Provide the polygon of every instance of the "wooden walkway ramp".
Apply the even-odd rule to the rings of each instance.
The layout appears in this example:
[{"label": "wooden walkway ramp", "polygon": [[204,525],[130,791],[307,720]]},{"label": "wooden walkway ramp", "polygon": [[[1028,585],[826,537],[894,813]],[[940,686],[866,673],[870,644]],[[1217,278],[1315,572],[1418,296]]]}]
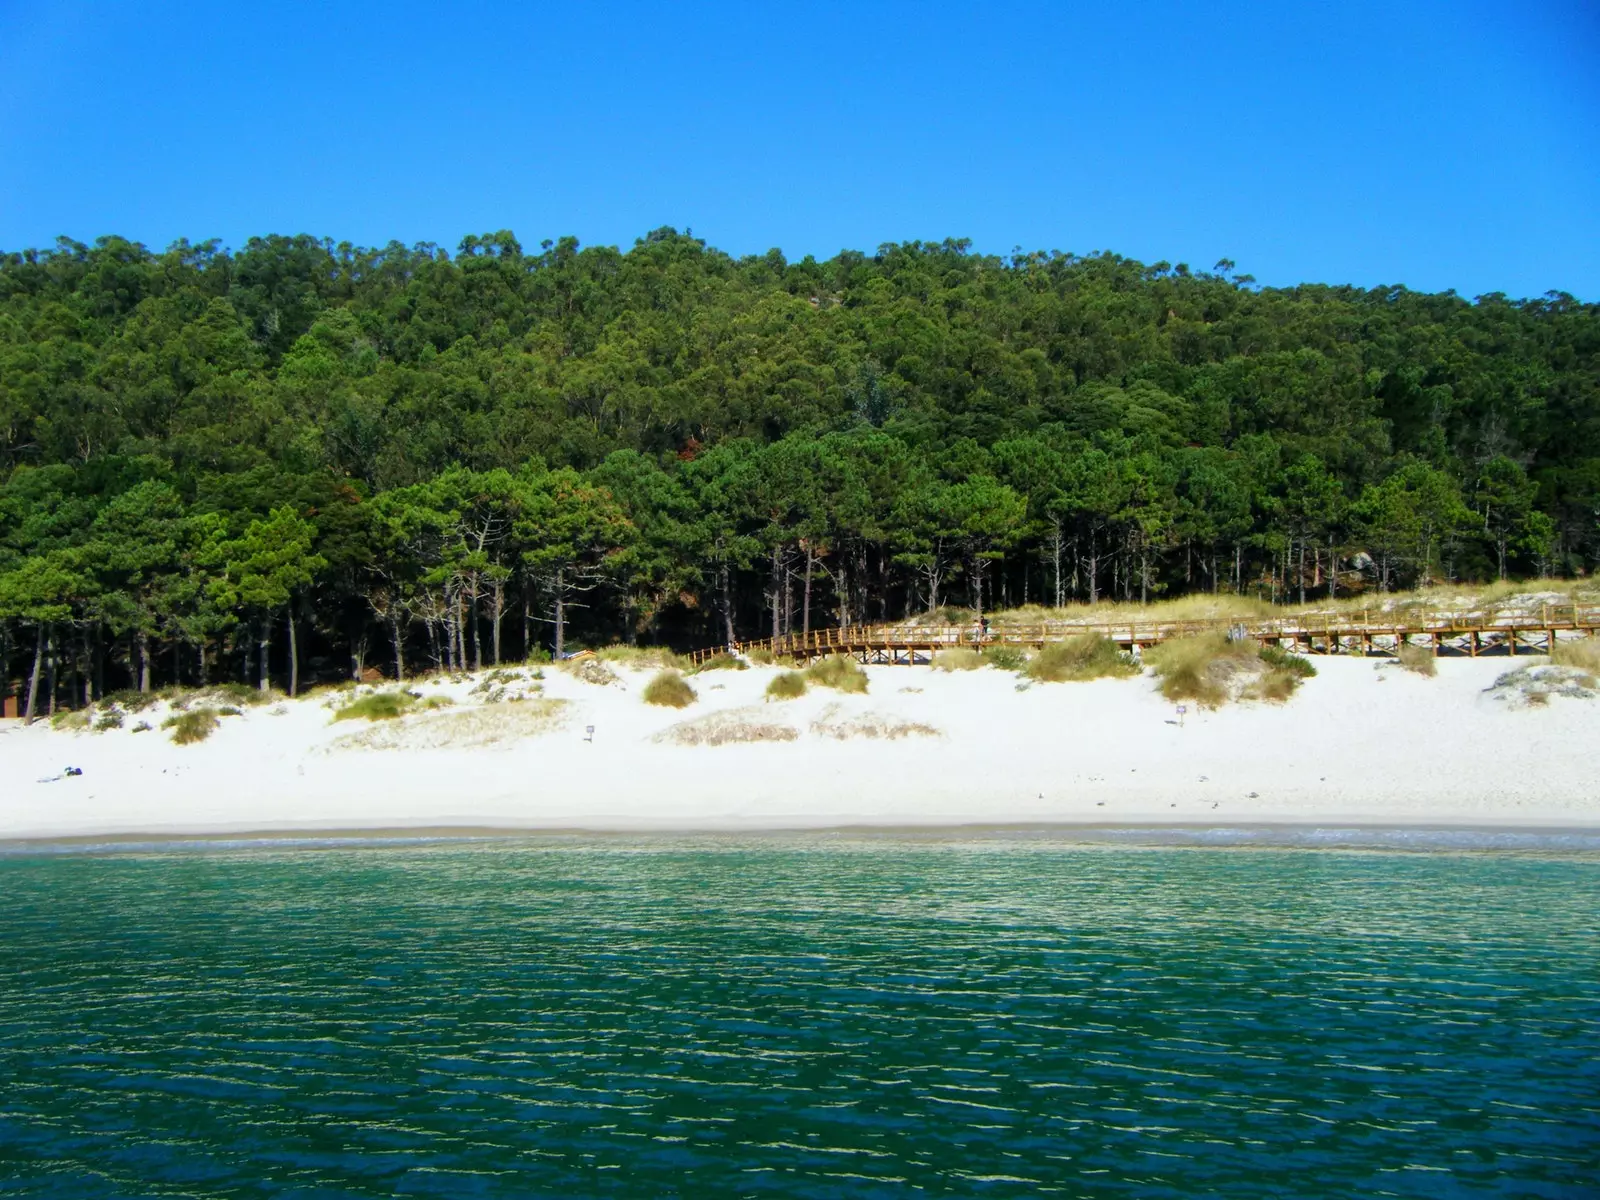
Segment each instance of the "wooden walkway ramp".
[{"label": "wooden walkway ramp", "polygon": [[1600,630],[1600,605],[1545,605],[1536,611],[1489,611],[1436,615],[1380,612],[1308,613],[1256,621],[1126,621],[1107,623],[1060,621],[1031,624],[993,624],[986,635],[970,625],[857,625],[736,643],[692,652],[690,658],[696,664],[731,649],[743,653],[761,651],[800,663],[831,655],[848,655],[866,664],[928,664],[939,651],[963,647],[1004,646],[1035,648],[1087,633],[1104,636],[1133,652],[1177,638],[1216,631],[1313,654],[1395,655],[1404,644],[1427,647],[1437,655],[1458,655],[1548,653],[1559,639],[1596,635]]}]

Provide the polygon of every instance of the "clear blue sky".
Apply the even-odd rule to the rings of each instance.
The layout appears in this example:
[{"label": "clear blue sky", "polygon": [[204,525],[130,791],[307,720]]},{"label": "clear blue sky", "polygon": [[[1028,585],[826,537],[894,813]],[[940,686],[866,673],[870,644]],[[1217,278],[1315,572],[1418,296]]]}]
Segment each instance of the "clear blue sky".
[{"label": "clear blue sky", "polygon": [[1589,2],[1236,4],[854,4],[226,3],[0,0],[0,249],[117,233],[160,247],[181,236],[240,245],[250,234],[307,232],[362,243],[434,241],[452,248],[463,234],[511,227],[527,246],[562,234],[625,246],[654,226],[677,225],[736,255],[780,247],[793,258],[916,238],[970,237],[981,251],[1102,249],[1207,268],[1225,255],[1266,284],[1320,281],[1536,296],[1553,288],[1600,300],[1600,6]]}]

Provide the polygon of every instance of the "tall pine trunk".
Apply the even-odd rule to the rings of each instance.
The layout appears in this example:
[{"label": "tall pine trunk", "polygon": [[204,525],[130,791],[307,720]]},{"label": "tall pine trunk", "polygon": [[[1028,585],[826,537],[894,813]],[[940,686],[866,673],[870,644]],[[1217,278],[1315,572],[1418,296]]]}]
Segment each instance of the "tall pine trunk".
[{"label": "tall pine trunk", "polygon": [[1053,522],[1052,549],[1054,585],[1054,607],[1058,609],[1064,607],[1065,601],[1062,567],[1064,533],[1063,520],[1058,516]]},{"label": "tall pine trunk", "polygon": [[396,615],[391,618],[393,643],[396,663],[396,674],[397,682],[404,682],[405,676],[404,649],[403,643],[404,639],[399,617]]},{"label": "tall pine trunk", "polygon": [[557,568],[554,579],[554,623],[555,627],[554,642],[554,656],[556,661],[561,661],[564,656],[565,613],[564,570]]},{"label": "tall pine trunk", "polygon": [[478,602],[480,594],[479,579],[475,573],[469,600],[466,605],[466,616],[471,628],[474,670],[481,672],[483,664],[480,631],[480,615],[478,609]]},{"label": "tall pine trunk", "polygon": [[493,585],[493,617],[492,646],[493,663],[497,668],[501,662],[501,637],[504,608],[504,579],[496,578]]},{"label": "tall pine trunk", "polygon": [[41,621],[39,628],[33,665],[30,677],[25,714],[25,721],[30,724],[35,720],[38,692],[44,657],[46,638],[46,625]]},{"label": "tall pine trunk", "polygon": [[46,678],[47,714],[52,716],[56,714],[58,677],[57,664],[58,653],[54,632],[54,627],[50,625],[46,643],[46,653],[45,660]]},{"label": "tall pine trunk", "polygon": [[771,588],[769,595],[771,604],[771,636],[775,640],[781,636],[782,613],[784,584],[783,577],[782,553],[780,547],[774,547],[771,554],[770,582]]},{"label": "tall pine trunk", "polygon": [[531,637],[531,601],[529,580],[524,572],[521,590],[522,640],[524,661],[531,659],[533,652]]},{"label": "tall pine trunk", "polygon": [[292,699],[297,695],[298,675],[298,665],[297,640],[293,601],[286,606],[289,660],[289,695]]},{"label": "tall pine trunk", "polygon": [[813,547],[808,543],[806,547],[806,558],[803,587],[802,612],[802,634],[808,634],[810,630],[810,621],[813,574],[815,559]]},{"label": "tall pine trunk", "polygon": [[4,715],[7,704],[11,697],[11,671],[13,647],[10,623],[0,619],[0,716]]},{"label": "tall pine trunk", "polygon": [[270,642],[270,621],[264,613],[258,624],[258,642],[257,646],[258,662],[258,690],[265,695],[270,689],[269,666]]}]

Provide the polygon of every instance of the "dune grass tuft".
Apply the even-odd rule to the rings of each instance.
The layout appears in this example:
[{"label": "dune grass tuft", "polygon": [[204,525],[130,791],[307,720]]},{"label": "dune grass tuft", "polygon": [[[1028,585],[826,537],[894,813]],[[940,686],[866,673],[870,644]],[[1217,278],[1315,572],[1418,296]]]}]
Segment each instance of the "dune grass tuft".
[{"label": "dune grass tuft", "polygon": [[665,647],[628,645],[612,645],[596,650],[596,657],[602,661],[624,667],[638,669],[652,668],[682,670],[688,666],[687,659]]},{"label": "dune grass tuft", "polygon": [[1550,659],[1553,664],[1565,666],[1600,675],[1600,637],[1586,637],[1581,639],[1558,642],[1553,649]]},{"label": "dune grass tuft", "polygon": [[[332,740],[324,749],[325,754],[354,750],[388,751],[393,750],[482,749],[510,746],[563,729],[572,710],[568,701],[544,698],[530,698],[518,703],[463,707],[424,719],[375,723]],[[431,707],[426,700],[419,707]]]},{"label": "dune grass tuft", "polygon": [[334,713],[333,721],[364,719],[370,721],[391,720],[402,716],[418,707],[430,709],[448,706],[452,703],[447,696],[435,696],[424,699],[419,693],[397,690],[375,692],[351,702]]},{"label": "dune grass tuft", "polygon": [[485,695],[509,685],[518,684],[525,678],[520,671],[500,668],[490,671],[472,687],[468,695]]},{"label": "dune grass tuft", "polygon": [[698,673],[717,670],[746,670],[750,665],[741,658],[726,652],[718,652],[705,660],[695,667],[693,673]]},{"label": "dune grass tuft", "polygon": [[1397,662],[1403,669],[1427,677],[1437,676],[1436,656],[1431,648],[1407,643],[1398,646],[1397,655]]},{"label": "dune grass tuft", "polygon": [[198,707],[187,711],[172,714],[162,721],[161,728],[172,730],[172,741],[178,745],[188,745],[205,741],[220,725],[219,714],[216,709],[209,707]]},{"label": "dune grass tuft", "polygon": [[93,727],[96,732],[105,732],[122,728],[125,722],[125,714],[117,708],[101,711],[94,723]]},{"label": "dune grass tuft", "polygon": [[254,707],[267,704],[277,697],[273,692],[263,692],[257,687],[238,682],[228,682],[209,686],[203,690],[208,696],[230,704]]},{"label": "dune grass tuft", "polygon": [[787,671],[779,674],[772,679],[767,686],[765,694],[770,699],[784,700],[798,698],[807,692],[807,677],[799,671]]},{"label": "dune grass tuft", "polygon": [[1114,641],[1099,634],[1085,634],[1060,642],[1047,644],[1027,662],[1024,670],[1029,678],[1039,682],[1077,682],[1109,677],[1126,677],[1139,674],[1141,669],[1130,655],[1120,650]]},{"label": "dune grass tuft", "polygon": [[1215,665],[1221,661],[1242,658],[1246,653],[1255,658],[1254,648],[1241,643],[1230,643],[1223,634],[1213,633],[1169,641],[1148,650],[1145,660],[1155,668],[1163,697],[1171,701],[1194,700],[1207,707],[1217,707],[1229,698],[1224,682],[1216,677]]},{"label": "dune grass tuft", "polygon": [[983,661],[999,670],[1012,671],[1023,671],[1030,660],[1026,651],[1019,646],[1005,645],[993,645],[984,648],[981,653]]},{"label": "dune grass tuft", "polygon": [[1155,668],[1163,696],[1172,701],[1193,700],[1203,707],[1215,708],[1233,699],[1285,700],[1292,695],[1307,672],[1315,673],[1308,662],[1292,663],[1298,656],[1278,651],[1278,665],[1251,641],[1231,642],[1220,632],[1173,640],[1151,648],[1146,659]]},{"label": "dune grass tuft", "polygon": [[764,648],[755,648],[746,652],[746,657],[753,663],[757,665],[773,665],[778,661],[776,656],[771,650]]},{"label": "dune grass tuft", "polygon": [[138,713],[148,708],[157,702],[158,696],[153,692],[142,693],[136,690],[128,689],[109,693],[101,698],[102,705],[115,705],[130,713]]},{"label": "dune grass tuft", "polygon": [[808,682],[845,693],[864,694],[868,689],[868,680],[866,674],[852,659],[842,656],[830,656],[811,664],[804,673]]},{"label": "dune grass tuft", "polygon": [[340,721],[364,719],[370,721],[397,719],[415,705],[417,697],[412,693],[401,691],[380,691],[357,699],[334,712],[333,721]]},{"label": "dune grass tuft", "polygon": [[620,678],[606,663],[593,656],[579,659],[562,661],[559,665],[561,670],[579,681],[596,686],[609,686],[620,682]]},{"label": "dune grass tuft", "polygon": [[[183,711],[193,707],[231,706],[236,709],[242,706],[257,707],[284,699],[283,694],[273,690],[262,692],[257,687],[237,682],[226,682],[195,688],[171,687],[162,689],[156,696],[167,701],[172,711]],[[130,711],[137,711],[141,707],[122,703]],[[156,697],[146,696],[146,704]],[[119,700],[125,693],[118,693],[115,699]]]},{"label": "dune grass tuft", "polygon": [[859,739],[901,740],[910,737],[938,737],[942,734],[937,728],[925,723],[906,720],[890,714],[871,712],[850,714],[843,712],[839,704],[830,704],[812,723],[810,728],[813,735],[841,741]]},{"label": "dune grass tuft", "polygon": [[673,725],[655,736],[655,742],[687,746],[717,746],[733,744],[790,742],[798,738],[800,732],[792,726],[767,719],[758,708],[717,712]]},{"label": "dune grass tuft", "polygon": [[966,671],[978,669],[986,665],[984,655],[972,648],[962,647],[939,651],[933,656],[931,665],[936,669],[945,672]]},{"label": "dune grass tuft", "polygon": [[697,694],[677,669],[667,669],[653,677],[642,693],[643,700],[648,704],[681,709],[695,702]]},{"label": "dune grass tuft", "polygon": [[1316,668],[1308,658],[1274,645],[1267,645],[1260,648],[1259,653],[1261,660],[1273,669],[1286,672],[1297,679],[1314,678],[1317,674]]}]

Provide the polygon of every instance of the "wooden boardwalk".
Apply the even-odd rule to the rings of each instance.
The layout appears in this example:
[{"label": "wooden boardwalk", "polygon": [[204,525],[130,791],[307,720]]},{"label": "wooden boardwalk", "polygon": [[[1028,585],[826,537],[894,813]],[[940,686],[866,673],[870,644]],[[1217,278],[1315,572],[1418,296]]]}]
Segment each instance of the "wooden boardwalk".
[{"label": "wooden boardwalk", "polygon": [[1395,655],[1403,645],[1425,646],[1440,656],[1547,654],[1561,638],[1595,636],[1600,630],[1600,605],[1544,605],[1537,611],[1491,611],[1445,614],[1370,611],[1320,614],[1313,612],[1263,620],[1147,621],[1093,622],[1057,621],[1025,625],[993,624],[986,635],[973,626],[933,625],[861,625],[818,630],[694,651],[689,657],[696,664],[730,649],[743,653],[761,651],[800,663],[831,655],[848,655],[866,664],[928,664],[939,651],[963,647],[1008,646],[1035,648],[1087,633],[1103,635],[1132,653],[1171,639],[1218,631],[1311,654]]}]

